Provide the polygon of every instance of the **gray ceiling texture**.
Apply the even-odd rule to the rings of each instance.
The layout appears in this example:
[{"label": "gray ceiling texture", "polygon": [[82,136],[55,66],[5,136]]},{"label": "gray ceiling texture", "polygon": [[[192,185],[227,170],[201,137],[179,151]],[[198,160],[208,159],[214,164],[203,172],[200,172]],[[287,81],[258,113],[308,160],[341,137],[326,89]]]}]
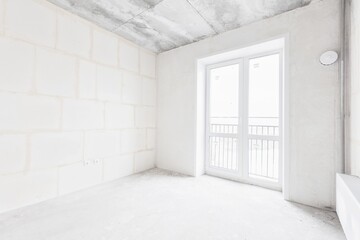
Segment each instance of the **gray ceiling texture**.
[{"label": "gray ceiling texture", "polygon": [[159,53],[213,36],[217,34],[237,28],[255,21],[277,15],[309,4],[312,0],[47,0],[53,3],[100,26],[144,47],[154,52]]}]

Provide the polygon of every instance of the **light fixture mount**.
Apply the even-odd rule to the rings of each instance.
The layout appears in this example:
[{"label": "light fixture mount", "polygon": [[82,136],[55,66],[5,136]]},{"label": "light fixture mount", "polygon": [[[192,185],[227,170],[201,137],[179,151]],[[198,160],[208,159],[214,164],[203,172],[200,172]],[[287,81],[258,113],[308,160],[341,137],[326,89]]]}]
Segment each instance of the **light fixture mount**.
[{"label": "light fixture mount", "polygon": [[338,57],[338,53],[335,51],[327,51],[323,53],[320,57],[320,63],[326,66],[332,65],[333,64],[337,61]]}]

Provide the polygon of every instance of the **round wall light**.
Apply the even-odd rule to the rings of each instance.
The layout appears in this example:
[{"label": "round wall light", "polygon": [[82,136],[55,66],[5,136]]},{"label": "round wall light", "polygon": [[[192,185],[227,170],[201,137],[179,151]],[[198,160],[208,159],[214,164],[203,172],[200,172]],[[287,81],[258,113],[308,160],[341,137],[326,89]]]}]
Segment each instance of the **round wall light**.
[{"label": "round wall light", "polygon": [[334,64],[337,60],[338,59],[338,55],[337,52],[333,51],[326,51],[328,52],[324,52],[320,57],[320,63],[326,66]]}]

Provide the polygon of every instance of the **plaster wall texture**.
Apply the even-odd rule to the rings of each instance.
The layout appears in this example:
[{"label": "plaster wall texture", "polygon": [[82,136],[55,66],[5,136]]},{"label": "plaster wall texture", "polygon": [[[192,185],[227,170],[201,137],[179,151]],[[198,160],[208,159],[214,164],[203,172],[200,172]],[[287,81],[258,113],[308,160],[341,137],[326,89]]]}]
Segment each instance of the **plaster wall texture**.
[{"label": "plaster wall texture", "polygon": [[156,81],[155,70],[156,58],[155,54],[104,30],[43,0],[0,0],[0,192],[0,212],[6,211],[75,191],[151,168],[155,167],[156,105]]},{"label": "plaster wall texture", "polygon": [[315,1],[308,6],[248,25],[199,42],[165,52],[158,55],[157,73],[158,79],[158,103],[157,167],[179,172],[185,174],[196,175],[196,124],[197,60],[210,55],[246,46],[282,35],[288,34],[289,38],[288,46],[289,52],[289,74],[288,78],[289,86],[289,153],[289,200],[321,208],[335,208],[335,173],[341,170],[340,141],[340,96],[339,63],[326,67],[319,64],[319,56],[326,50],[340,50],[340,0],[329,0],[327,1]]}]

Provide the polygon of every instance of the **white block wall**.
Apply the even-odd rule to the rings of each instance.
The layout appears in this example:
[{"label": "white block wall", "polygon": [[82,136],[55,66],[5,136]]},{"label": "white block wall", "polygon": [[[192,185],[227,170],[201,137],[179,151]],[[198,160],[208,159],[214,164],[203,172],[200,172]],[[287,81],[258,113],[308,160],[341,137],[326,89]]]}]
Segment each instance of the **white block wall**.
[{"label": "white block wall", "polygon": [[0,212],[6,211],[72,192],[155,167],[156,107],[156,90],[155,69],[156,55],[67,12],[43,0],[0,0]]}]

